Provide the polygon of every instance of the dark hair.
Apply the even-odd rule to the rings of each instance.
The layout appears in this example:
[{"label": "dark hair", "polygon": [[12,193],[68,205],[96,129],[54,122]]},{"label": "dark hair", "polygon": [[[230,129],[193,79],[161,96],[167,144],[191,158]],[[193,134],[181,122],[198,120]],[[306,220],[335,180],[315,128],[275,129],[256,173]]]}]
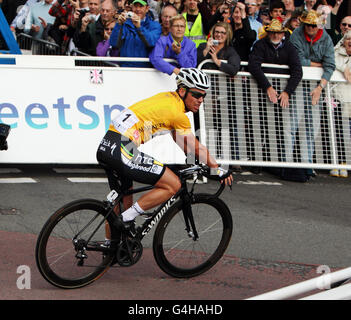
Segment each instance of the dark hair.
[{"label": "dark hair", "polygon": [[269,9],[271,13],[273,10],[273,9],[277,9],[282,8],[284,12],[286,10],[285,5],[282,1],[278,0],[271,2],[270,7],[271,8]]}]

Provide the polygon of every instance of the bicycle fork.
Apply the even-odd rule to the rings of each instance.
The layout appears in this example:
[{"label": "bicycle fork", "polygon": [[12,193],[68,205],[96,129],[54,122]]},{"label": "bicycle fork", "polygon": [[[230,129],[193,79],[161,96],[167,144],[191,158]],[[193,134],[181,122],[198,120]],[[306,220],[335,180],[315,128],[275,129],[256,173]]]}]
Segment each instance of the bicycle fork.
[{"label": "bicycle fork", "polygon": [[191,205],[191,199],[189,195],[185,195],[182,200],[183,200],[183,208],[182,208],[185,224],[185,229],[187,232],[189,237],[196,241],[200,238],[199,237],[196,228]]}]

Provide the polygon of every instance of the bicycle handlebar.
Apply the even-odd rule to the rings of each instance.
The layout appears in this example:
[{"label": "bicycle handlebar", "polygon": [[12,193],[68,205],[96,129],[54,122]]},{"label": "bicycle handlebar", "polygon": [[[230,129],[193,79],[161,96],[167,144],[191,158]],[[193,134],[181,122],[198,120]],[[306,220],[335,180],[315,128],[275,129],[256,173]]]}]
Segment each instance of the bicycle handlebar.
[{"label": "bicycle handlebar", "polygon": [[228,177],[232,174],[232,172],[229,168],[228,170],[229,171],[221,176],[217,174],[213,174],[213,171],[217,171],[208,167],[209,166],[203,165],[195,165],[188,168],[184,169],[178,171],[181,176],[184,177],[190,176],[194,174],[200,174],[212,180],[218,181],[222,181]]}]

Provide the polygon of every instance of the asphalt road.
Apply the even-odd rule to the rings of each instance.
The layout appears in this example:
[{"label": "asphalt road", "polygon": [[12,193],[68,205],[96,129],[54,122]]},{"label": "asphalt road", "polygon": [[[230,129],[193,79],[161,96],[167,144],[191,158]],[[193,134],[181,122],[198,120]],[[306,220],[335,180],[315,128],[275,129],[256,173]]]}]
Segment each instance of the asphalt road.
[{"label": "asphalt road", "polygon": [[[70,201],[81,198],[89,198],[104,199],[109,191],[102,172],[95,167],[73,168],[64,168],[60,171],[50,166],[14,166],[0,169],[0,299],[134,299],[202,299],[227,300],[248,298],[255,295],[318,276],[317,272],[321,265],[333,270],[350,266],[351,254],[349,247],[351,242],[350,187],[350,179],[332,178],[325,172],[320,171],[314,179],[306,183],[299,183],[284,181],[266,173],[254,174],[247,172],[235,174],[235,183],[232,189],[226,189],[221,197],[231,209],[234,223],[234,230],[232,240],[224,258],[210,271],[196,278],[186,280],[170,278],[159,269],[153,259],[150,248],[152,237],[148,237],[144,244],[144,255],[137,265],[129,268],[111,268],[101,279],[89,286],[78,290],[68,291],[54,288],[41,277],[35,266],[34,251],[36,236],[47,219],[57,208]],[[18,289],[18,279],[21,273],[18,266],[28,266],[31,272],[31,289]],[[216,181],[197,185],[199,191],[214,191],[217,185]]]}]

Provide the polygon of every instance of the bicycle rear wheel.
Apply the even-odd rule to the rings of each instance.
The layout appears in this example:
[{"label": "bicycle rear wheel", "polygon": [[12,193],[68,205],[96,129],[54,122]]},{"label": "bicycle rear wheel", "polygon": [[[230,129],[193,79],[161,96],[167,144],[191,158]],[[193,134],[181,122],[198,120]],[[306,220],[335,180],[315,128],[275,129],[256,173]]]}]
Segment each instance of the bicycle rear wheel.
[{"label": "bicycle rear wheel", "polygon": [[195,239],[192,233],[185,230],[186,226],[182,206],[180,202],[175,204],[165,214],[160,221],[155,231],[153,242],[153,251],[155,259],[159,267],[165,272],[173,277],[186,278],[199,275],[214,266],[223,255],[231,239],[233,225],[231,214],[228,208],[222,200],[217,198],[212,198],[207,195],[196,195],[191,207],[194,221],[199,238]]},{"label": "bicycle rear wheel", "polygon": [[[69,288],[69,289],[82,287],[96,280],[106,272],[112,262],[114,255],[113,247],[115,242],[109,247],[105,245],[105,216],[107,213],[102,202],[91,199],[83,199],[69,203],[54,213],[49,219],[44,226],[38,237],[36,247],[36,261],[38,269],[44,278],[50,283],[61,288]],[[107,217],[107,222],[110,227],[112,239],[117,239],[117,235],[115,230],[112,226],[112,217]]]}]

